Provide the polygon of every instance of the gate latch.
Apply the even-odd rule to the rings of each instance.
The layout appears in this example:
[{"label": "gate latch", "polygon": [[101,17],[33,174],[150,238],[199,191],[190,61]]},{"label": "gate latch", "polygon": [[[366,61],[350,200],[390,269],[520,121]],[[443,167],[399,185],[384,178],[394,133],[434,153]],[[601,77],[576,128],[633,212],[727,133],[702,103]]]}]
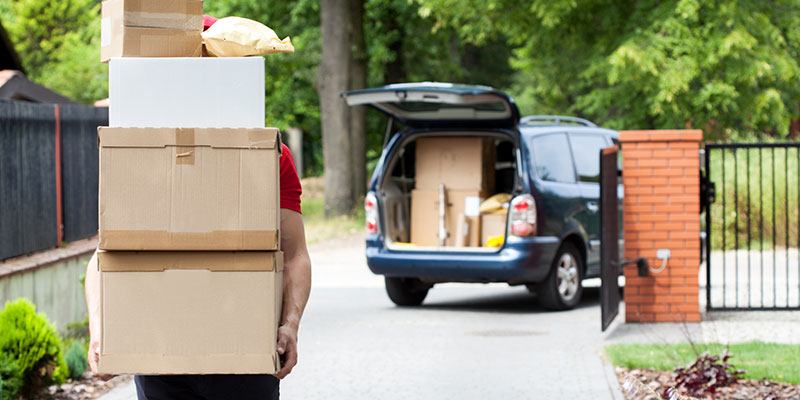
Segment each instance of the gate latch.
[{"label": "gate latch", "polygon": [[636,265],[637,269],[638,276],[642,277],[650,275],[649,270],[649,263],[645,257],[639,257],[633,260],[623,260],[623,266],[634,264]]}]

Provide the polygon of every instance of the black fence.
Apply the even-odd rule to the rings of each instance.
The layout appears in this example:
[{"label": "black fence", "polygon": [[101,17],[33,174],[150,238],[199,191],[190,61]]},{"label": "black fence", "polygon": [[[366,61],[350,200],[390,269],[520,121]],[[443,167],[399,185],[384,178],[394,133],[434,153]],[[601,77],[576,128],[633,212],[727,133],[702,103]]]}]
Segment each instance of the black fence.
[{"label": "black fence", "polygon": [[759,144],[706,144],[705,170],[709,180],[715,184],[716,198],[706,213],[706,301],[708,310],[747,310],[800,309],[800,235],[798,231],[800,224],[800,143],[763,143]]},{"label": "black fence", "polygon": [[61,239],[69,241],[93,236],[97,230],[97,190],[98,158],[96,127],[107,124],[108,117],[107,110],[88,106],[40,104],[12,101],[0,101],[0,260],[57,246]]},{"label": "black fence", "polygon": [[97,233],[98,199],[98,152],[97,127],[108,125],[108,109],[73,105],[61,105],[61,115],[63,211],[63,235],[65,241],[71,241],[92,236]]}]

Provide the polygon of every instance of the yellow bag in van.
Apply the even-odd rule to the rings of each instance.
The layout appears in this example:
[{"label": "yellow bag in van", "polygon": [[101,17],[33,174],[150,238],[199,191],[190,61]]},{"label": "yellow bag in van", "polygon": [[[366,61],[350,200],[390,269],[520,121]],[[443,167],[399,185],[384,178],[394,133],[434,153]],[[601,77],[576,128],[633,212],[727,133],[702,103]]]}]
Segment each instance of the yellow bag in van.
[{"label": "yellow bag in van", "polygon": [[221,57],[238,57],[264,55],[278,53],[291,53],[295,51],[289,36],[281,40],[273,30],[265,25],[249,19],[237,17],[226,17],[218,20],[207,30],[201,34],[207,52],[210,56]]}]

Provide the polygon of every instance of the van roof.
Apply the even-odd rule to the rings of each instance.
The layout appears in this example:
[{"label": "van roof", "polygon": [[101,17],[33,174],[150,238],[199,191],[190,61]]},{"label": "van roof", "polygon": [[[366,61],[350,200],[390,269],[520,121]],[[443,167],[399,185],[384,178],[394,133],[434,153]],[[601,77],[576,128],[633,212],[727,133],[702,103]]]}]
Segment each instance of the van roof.
[{"label": "van roof", "polygon": [[523,136],[534,136],[551,133],[559,133],[567,131],[578,133],[582,132],[589,133],[604,134],[614,138],[618,138],[618,132],[605,128],[568,125],[549,125],[543,126],[539,125],[535,126],[530,126],[520,125],[519,129]]}]

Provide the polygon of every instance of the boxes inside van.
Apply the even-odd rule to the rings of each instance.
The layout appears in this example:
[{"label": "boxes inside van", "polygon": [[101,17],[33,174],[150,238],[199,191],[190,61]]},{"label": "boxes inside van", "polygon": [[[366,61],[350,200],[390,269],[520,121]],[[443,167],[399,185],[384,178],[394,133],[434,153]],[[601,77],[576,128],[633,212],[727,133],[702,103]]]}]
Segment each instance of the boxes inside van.
[{"label": "boxes inside van", "polygon": [[[516,173],[516,158],[514,146],[510,138],[498,134],[434,133],[410,138],[389,162],[381,180],[379,192],[384,196],[383,218],[388,246],[400,249],[427,248],[494,251],[505,241],[507,204],[498,203],[492,208],[486,209],[486,200],[499,193],[509,193],[513,191]],[[507,200],[509,196],[501,196]]]}]

